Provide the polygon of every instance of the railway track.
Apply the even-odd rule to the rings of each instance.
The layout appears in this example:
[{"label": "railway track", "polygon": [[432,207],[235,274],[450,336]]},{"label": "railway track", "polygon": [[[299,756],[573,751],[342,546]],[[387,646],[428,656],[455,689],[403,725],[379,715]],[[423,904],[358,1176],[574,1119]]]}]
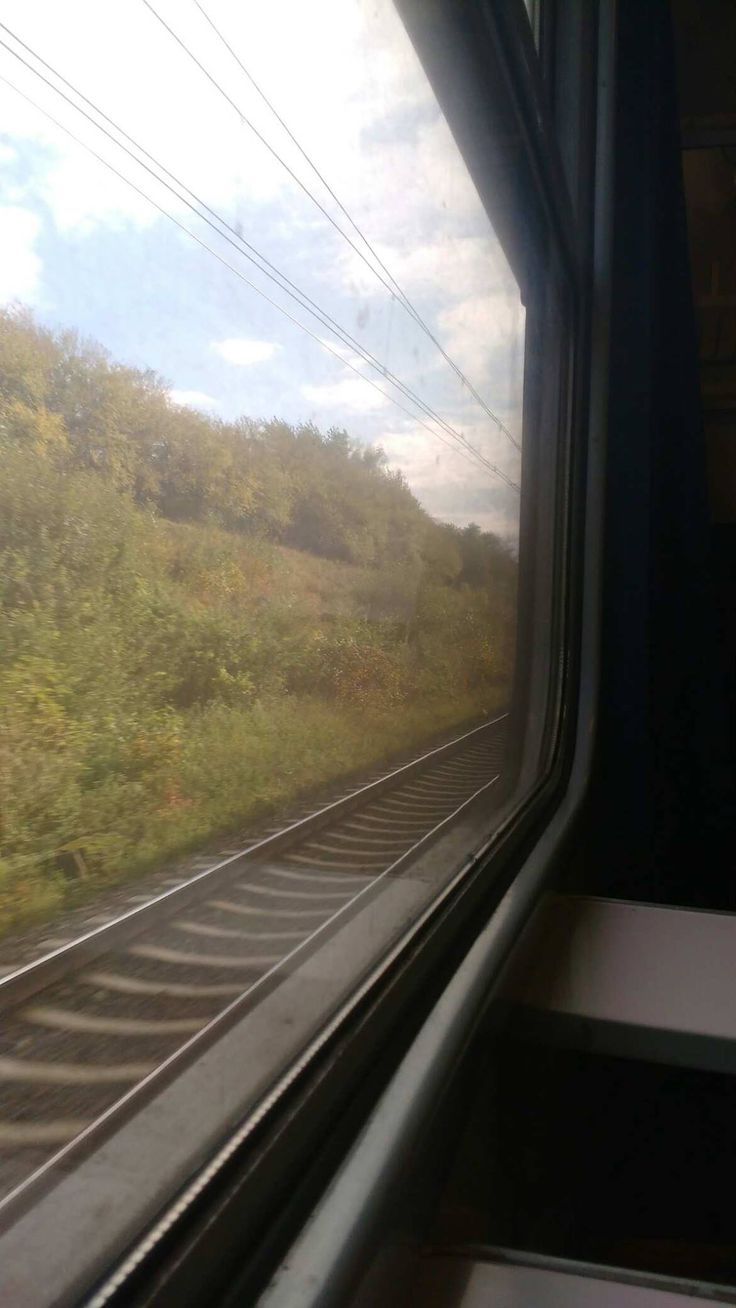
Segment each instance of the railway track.
[{"label": "railway track", "polygon": [[235,1000],[261,988],[308,948],[315,935],[343,916],[386,875],[399,874],[413,856],[464,807],[497,781],[502,763],[506,715],[501,715],[239,850],[158,896],[3,978],[0,982],[0,1205],[53,1157],[152,1073],[181,1046],[198,1035]]}]

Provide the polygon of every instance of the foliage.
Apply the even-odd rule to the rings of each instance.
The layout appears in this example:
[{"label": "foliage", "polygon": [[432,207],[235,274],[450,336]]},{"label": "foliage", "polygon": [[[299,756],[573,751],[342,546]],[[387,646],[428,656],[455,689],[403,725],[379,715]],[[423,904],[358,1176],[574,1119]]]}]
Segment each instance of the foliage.
[{"label": "foliage", "polygon": [[0,313],[0,727],[0,928],[59,907],[79,886],[131,875],[319,784],[498,703],[506,693],[513,650],[515,559],[500,541],[475,527],[460,529],[430,520],[380,452],[352,442],[347,434],[277,421],[224,423],[173,405],[156,375],[123,367],[70,333],[52,334],[19,311]]}]

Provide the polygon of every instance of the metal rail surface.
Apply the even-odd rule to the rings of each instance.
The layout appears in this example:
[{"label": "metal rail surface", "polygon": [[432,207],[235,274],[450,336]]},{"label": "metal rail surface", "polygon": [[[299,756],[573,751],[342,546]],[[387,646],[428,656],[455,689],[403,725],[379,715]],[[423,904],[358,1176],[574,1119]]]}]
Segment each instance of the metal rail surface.
[{"label": "metal rail surface", "polygon": [[235,1000],[261,989],[387,875],[398,874],[431,837],[499,778],[507,717],[505,713],[424,754],[221,860],[174,888],[0,980],[3,1027],[0,1042],[0,1208],[33,1175],[152,1074],[182,1045],[196,1046],[196,1038]]}]

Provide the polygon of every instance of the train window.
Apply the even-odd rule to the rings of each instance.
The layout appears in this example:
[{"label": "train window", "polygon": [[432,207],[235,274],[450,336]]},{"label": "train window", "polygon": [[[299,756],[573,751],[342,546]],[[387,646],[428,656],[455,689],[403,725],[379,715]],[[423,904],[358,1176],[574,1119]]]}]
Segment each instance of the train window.
[{"label": "train window", "polygon": [[[564,268],[546,226],[508,207],[509,183],[481,160],[502,136],[456,77],[449,101],[408,5],[362,0],[237,5],[224,0],[143,0],[139,6],[8,2],[0,22],[3,174],[0,210],[0,549],[2,553],[0,937],[0,1200],[6,1271],[19,1302],[45,1302],[65,1263],[60,1239],[44,1242],[47,1272],[14,1260],[31,1221],[63,1211],[81,1261],[77,1285],[88,1284],[309,1055],[457,887],[495,830],[530,796],[554,752],[562,691],[564,511],[568,472],[571,318]],[[159,1104],[158,1126],[140,1138],[144,1116]]]}]

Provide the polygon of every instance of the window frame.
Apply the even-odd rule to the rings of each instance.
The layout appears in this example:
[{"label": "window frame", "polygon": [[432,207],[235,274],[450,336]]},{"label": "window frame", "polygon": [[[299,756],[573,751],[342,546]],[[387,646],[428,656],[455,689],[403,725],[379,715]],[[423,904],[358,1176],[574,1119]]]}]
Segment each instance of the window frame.
[{"label": "window frame", "polygon": [[[564,797],[572,772],[578,740],[582,617],[582,543],[585,524],[586,435],[590,363],[587,352],[589,238],[579,236],[544,87],[544,58],[538,58],[523,0],[498,5],[478,0],[459,5],[441,0],[433,7],[459,50],[481,62],[486,84],[486,128],[498,133],[493,171],[507,199],[506,219],[496,226],[515,272],[519,267],[526,286],[533,285],[537,265],[519,245],[519,233],[530,214],[559,256],[571,294],[570,385],[564,396],[570,439],[555,450],[563,493],[551,507],[533,490],[523,503],[522,544],[532,562],[524,571],[533,580],[545,547],[552,538],[557,655],[536,666],[531,657],[519,659],[513,711],[518,721],[528,722],[530,697],[535,690],[551,707],[533,748],[542,766],[520,804],[509,794],[498,825],[472,859],[466,860],[439,899],[406,931],[399,948],[380,962],[310,1053],[281,1077],[276,1091],[234,1128],[215,1159],[204,1160],[198,1178],[183,1187],[143,1238],[122,1231],[121,1262],[109,1278],[103,1270],[92,1304],[172,1303],[181,1308],[214,1289],[212,1268],[217,1266],[224,1285],[235,1267],[246,1265],[246,1283],[259,1287],[299,1228],[440,995],[519,874]],[[16,1232],[16,1247],[43,1249],[52,1221],[55,1248],[71,1247],[73,1215],[55,1209],[52,1191],[46,1204],[30,1207],[0,1240],[0,1258],[8,1256],[8,1236]],[[91,1263],[84,1248],[69,1254],[65,1285],[56,1285],[57,1303],[73,1303],[88,1289]],[[400,0],[399,9],[413,39],[428,9],[417,0]],[[532,583],[522,598],[521,632],[538,622],[538,596]],[[450,830],[433,852],[450,863],[459,842]],[[138,1131],[150,1131],[151,1114],[144,1107],[136,1120]],[[525,141],[522,168],[509,142]],[[498,77],[488,95],[488,61]],[[591,220],[590,206],[583,206],[583,226]],[[446,41],[434,58],[447,59]],[[460,87],[453,72],[449,94]]]},{"label": "window frame", "polygon": [[[577,574],[581,601],[575,687],[576,726],[573,732],[572,763],[565,790],[534,846],[424,1024],[315,1211],[258,1300],[263,1308],[286,1308],[295,1302],[321,1308],[344,1302],[381,1243],[379,1233],[422,1143],[432,1148],[428,1133],[471,1039],[491,1006],[494,985],[532,909],[561,865],[583,809],[591,774],[600,679],[600,618],[609,374],[616,41],[616,8],[600,0],[594,42],[588,26],[583,41],[596,56],[595,105],[591,106],[588,86],[580,85],[583,63],[577,69],[578,84],[565,87],[566,113],[576,97],[580,122],[587,121],[591,154],[581,159],[586,177],[575,177],[590,214],[590,264],[583,304],[584,320],[578,343],[578,393],[585,392],[580,416],[585,470],[576,485],[580,503]],[[562,7],[560,26],[569,38],[579,37],[588,15],[574,2]]]}]

